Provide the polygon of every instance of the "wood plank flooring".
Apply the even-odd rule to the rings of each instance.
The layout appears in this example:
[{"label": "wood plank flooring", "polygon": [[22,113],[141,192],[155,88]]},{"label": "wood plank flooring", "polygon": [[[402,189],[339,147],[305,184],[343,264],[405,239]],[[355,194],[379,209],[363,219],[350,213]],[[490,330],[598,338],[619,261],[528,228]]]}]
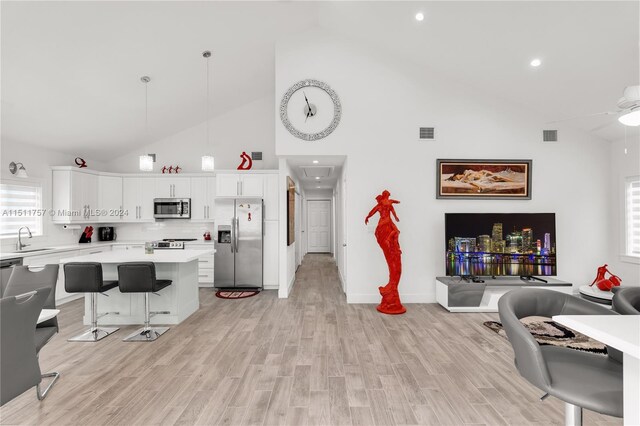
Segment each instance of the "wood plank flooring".
[{"label": "wood plank flooring", "polygon": [[[298,273],[291,298],[279,299],[273,290],[248,299],[224,300],[216,298],[211,289],[200,289],[201,309],[153,343],[125,343],[120,340],[136,327],[127,327],[97,343],[70,343],[65,340],[83,330],[80,300],[61,306],[60,333],[42,350],[40,362],[43,371],[60,371],[61,377],[44,401],[37,400],[33,389],[0,408],[0,424],[60,425],[64,424],[119,425],[193,424],[220,425],[540,425],[563,424],[563,404],[552,397],[540,403],[541,393],[519,377],[513,365],[513,353],[507,341],[483,326],[483,321],[497,319],[497,314],[450,314],[436,304],[410,304],[405,315],[387,316],[377,312],[374,305],[346,305],[335,265],[328,255],[307,255]],[[621,420],[585,411],[585,425],[621,425]]]}]

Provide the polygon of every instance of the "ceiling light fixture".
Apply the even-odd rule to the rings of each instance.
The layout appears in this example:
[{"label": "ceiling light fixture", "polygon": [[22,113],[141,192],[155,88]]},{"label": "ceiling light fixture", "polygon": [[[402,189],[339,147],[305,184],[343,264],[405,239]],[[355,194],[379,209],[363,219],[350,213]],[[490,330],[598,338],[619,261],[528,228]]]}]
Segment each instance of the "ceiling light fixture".
[{"label": "ceiling light fixture", "polygon": [[530,65],[533,67],[539,67],[541,64],[542,63],[540,59],[536,58],[530,62]]},{"label": "ceiling light fixture", "polygon": [[618,119],[619,122],[626,126],[640,126],[640,107],[631,108],[630,112],[620,116]]},{"label": "ceiling light fixture", "polygon": [[320,177],[315,177],[316,180],[320,180]]},{"label": "ceiling light fixture", "polygon": [[313,160],[312,162],[313,164],[317,164],[320,162],[317,160]]},{"label": "ceiling light fixture", "polygon": [[12,162],[9,165],[9,171],[14,175],[19,178],[28,178],[25,167],[24,167],[23,163],[19,162],[18,163]]},{"label": "ceiling light fixture", "polygon": [[[139,169],[142,171],[153,171],[153,164],[155,160],[154,156],[147,154],[145,155],[140,155],[139,160]],[[145,84],[145,136],[148,136],[148,83],[152,80],[147,76],[143,76],[139,79]]]},{"label": "ceiling light fixture", "polygon": [[[206,149],[210,152],[210,128],[209,105],[210,101],[209,97],[210,91],[210,83],[209,62],[211,55],[211,51],[205,51],[201,54],[206,60],[206,121],[206,138],[205,145]],[[202,171],[213,172],[215,169],[215,161],[214,156],[209,153],[202,156],[201,161],[201,165]]]},{"label": "ceiling light fixture", "polygon": [[420,22],[422,22],[423,21],[425,17],[423,13],[422,12],[418,12],[417,14],[416,12],[415,19]]}]

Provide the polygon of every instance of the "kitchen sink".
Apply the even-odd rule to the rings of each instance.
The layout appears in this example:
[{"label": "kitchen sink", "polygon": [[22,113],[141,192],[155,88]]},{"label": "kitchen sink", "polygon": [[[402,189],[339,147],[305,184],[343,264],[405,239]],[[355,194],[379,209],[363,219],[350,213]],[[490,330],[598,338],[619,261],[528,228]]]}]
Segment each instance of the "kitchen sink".
[{"label": "kitchen sink", "polygon": [[18,251],[11,253],[12,254],[30,253],[35,252],[51,250],[53,250],[53,248],[39,248],[35,249],[30,249]]}]

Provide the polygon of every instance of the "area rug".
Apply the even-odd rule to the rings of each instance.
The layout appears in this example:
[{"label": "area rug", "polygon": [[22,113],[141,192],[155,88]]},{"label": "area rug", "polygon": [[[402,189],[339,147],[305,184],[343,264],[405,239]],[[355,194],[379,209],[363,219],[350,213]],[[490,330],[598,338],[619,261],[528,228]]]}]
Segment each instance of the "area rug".
[{"label": "area rug", "polygon": [[[563,347],[598,354],[607,354],[607,350],[605,345],[580,333],[552,321],[551,318],[538,316],[529,316],[520,320],[531,333],[540,345],[549,345]],[[487,321],[482,323],[487,327],[503,337],[507,338],[506,333],[501,323],[496,321]]]},{"label": "area rug", "polygon": [[260,291],[231,291],[221,290],[217,291],[215,295],[219,298],[226,299],[239,299],[251,297],[256,295],[260,293]]}]

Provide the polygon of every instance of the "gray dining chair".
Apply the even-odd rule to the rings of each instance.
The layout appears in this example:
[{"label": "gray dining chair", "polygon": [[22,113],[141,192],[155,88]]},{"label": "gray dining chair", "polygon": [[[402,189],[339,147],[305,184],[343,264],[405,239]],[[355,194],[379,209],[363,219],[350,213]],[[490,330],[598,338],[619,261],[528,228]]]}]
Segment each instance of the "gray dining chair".
[{"label": "gray dining chair", "polygon": [[620,288],[614,293],[612,301],[612,309],[622,315],[640,315],[640,287],[628,287]]},{"label": "gray dining chair", "polygon": [[0,377],[0,406],[5,404],[29,389],[36,386],[39,400],[41,399],[38,387],[41,380],[41,373],[38,361],[35,344],[35,335],[36,323],[50,291],[47,287],[35,291],[31,291],[21,295],[4,297],[0,301]]},{"label": "gray dining chair", "polygon": [[607,355],[594,354],[567,348],[547,345],[541,346],[519,320],[525,317],[534,316],[551,317],[557,315],[618,315],[607,308],[567,294],[545,289],[521,289],[511,291],[502,296],[498,302],[499,316],[515,354],[515,364],[519,374],[545,393],[541,399],[551,395],[565,402],[565,425],[582,425],[582,407],[606,415],[618,417],[623,416],[623,385],[622,354],[613,348],[607,347]]},{"label": "gray dining chair", "polygon": [[[41,268],[39,267],[30,270],[28,266],[14,266],[5,290],[4,297],[13,296],[36,290],[40,288],[49,288],[50,291],[44,305],[45,309],[56,309],[55,296],[58,277],[59,265],[55,264],[48,264]],[[40,350],[59,332],[57,317],[51,319],[39,324],[35,328],[35,335],[34,339],[37,353],[39,357]],[[38,385],[38,394],[40,399],[44,398],[59,377],[59,372],[42,373],[42,378],[53,378],[43,391],[40,391],[40,385]]]}]

